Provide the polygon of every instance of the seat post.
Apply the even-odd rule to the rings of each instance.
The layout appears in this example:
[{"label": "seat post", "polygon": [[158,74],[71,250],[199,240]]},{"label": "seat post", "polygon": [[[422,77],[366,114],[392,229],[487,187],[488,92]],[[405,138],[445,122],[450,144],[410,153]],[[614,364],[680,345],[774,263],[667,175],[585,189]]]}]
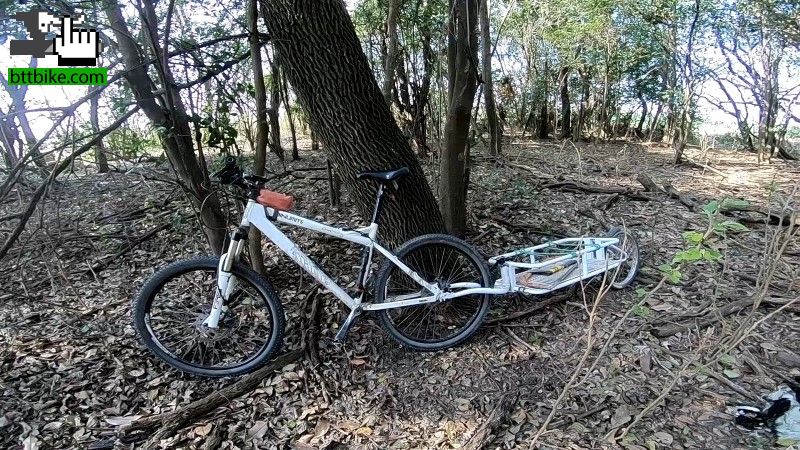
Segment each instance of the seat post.
[{"label": "seat post", "polygon": [[376,201],[373,213],[372,219],[372,223],[377,223],[382,209],[383,199],[385,194],[384,189],[384,183],[379,183],[378,191],[377,192]]}]

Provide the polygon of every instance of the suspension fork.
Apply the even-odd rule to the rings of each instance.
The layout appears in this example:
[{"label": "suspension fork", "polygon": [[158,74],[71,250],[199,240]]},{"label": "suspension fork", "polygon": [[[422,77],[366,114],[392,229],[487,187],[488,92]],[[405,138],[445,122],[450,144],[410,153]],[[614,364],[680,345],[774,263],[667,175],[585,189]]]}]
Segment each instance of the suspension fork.
[{"label": "suspension fork", "polygon": [[227,252],[221,255],[217,272],[217,287],[211,309],[207,318],[204,320],[203,325],[212,328],[218,328],[219,321],[225,310],[225,304],[236,288],[236,279],[232,277],[232,270],[233,266],[239,259],[248,235],[249,230],[249,226],[241,226],[232,233]]}]

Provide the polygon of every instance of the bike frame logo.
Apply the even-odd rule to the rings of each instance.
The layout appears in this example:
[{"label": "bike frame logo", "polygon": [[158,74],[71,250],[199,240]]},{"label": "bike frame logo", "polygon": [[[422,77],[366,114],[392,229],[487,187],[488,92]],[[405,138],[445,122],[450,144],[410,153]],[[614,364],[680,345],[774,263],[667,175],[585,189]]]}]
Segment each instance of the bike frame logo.
[{"label": "bike frame logo", "polygon": [[[11,39],[10,44],[10,55],[25,55],[41,58],[51,55],[58,55],[58,66],[97,66],[97,61],[101,48],[98,30],[82,26],[85,16],[81,14],[55,16],[43,10],[16,13],[15,19],[25,25],[30,39]],[[53,34],[57,35],[51,39],[47,36]]]}]

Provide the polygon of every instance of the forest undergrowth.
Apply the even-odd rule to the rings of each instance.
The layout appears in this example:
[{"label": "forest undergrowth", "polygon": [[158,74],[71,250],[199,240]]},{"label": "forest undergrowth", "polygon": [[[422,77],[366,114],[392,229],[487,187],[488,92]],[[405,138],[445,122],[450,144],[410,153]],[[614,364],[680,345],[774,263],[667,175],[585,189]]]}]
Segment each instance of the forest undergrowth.
[{"label": "forest undergrowth", "polygon": [[[119,429],[201,399],[236,380],[210,380],[184,376],[164,366],[139,345],[130,322],[130,302],[145,278],[170,261],[208,252],[192,211],[164,164],[141,163],[107,174],[70,175],[59,181],[14,248],[0,265],[0,448],[158,448],[480,448],[726,448],[767,448],[776,443],[767,431],[749,432],[733,425],[733,405],[757,403],[785,379],[799,375],[800,249],[798,217],[787,213],[800,205],[800,166],[780,161],[758,166],[754,155],[726,150],[688,150],[689,163],[674,167],[670,148],[630,143],[596,144],[528,140],[515,135],[499,160],[473,154],[468,201],[469,241],[488,256],[555,237],[600,234],[615,224],[628,227],[640,243],[644,268],[634,285],[622,291],[607,290],[601,281],[546,298],[496,297],[488,323],[465,345],[440,353],[415,353],[398,347],[369,315],[355,325],[344,345],[331,341],[345,312],[332,296],[317,291],[311,280],[266,242],[263,247],[268,276],[282,298],[287,315],[286,351],[305,349],[293,361],[260,380],[254,390],[154,441],[153,430],[119,440]],[[357,225],[356,215],[345,194],[341,207],[329,206],[324,154],[307,150],[271,188],[294,195],[299,213],[341,225]],[[360,250],[346,243],[292,232],[304,249],[343,284],[354,283]],[[30,193],[23,185],[0,206],[0,239],[16,225],[14,214]],[[436,170],[431,160],[424,165],[430,177]],[[234,219],[236,201],[228,197]]]}]

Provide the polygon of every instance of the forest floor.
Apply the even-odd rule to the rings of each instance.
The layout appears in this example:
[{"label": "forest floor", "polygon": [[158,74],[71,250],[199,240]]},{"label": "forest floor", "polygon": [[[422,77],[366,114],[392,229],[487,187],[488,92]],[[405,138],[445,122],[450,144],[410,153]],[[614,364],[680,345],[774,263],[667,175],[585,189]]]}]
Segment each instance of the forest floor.
[{"label": "forest floor", "polygon": [[[461,448],[485,421],[504,393],[512,396],[511,409],[502,416],[490,448],[687,448],[698,449],[769,448],[776,443],[769,431],[747,431],[733,424],[734,405],[756,403],[780,384],[782,378],[800,375],[798,304],[777,308],[800,293],[800,227],[764,225],[764,216],[754,212],[732,213],[750,230],[718,237],[713,245],[722,252],[722,261],[685,264],[678,283],[662,283],[658,268],[688,246],[681,233],[708,230],[707,214],[661,192],[646,192],[636,179],[642,173],[704,203],[710,199],[740,198],[762,207],[799,206],[800,166],[779,161],[758,167],[754,155],[729,151],[688,151],[691,158],[717,170],[691,165],[674,166],[669,148],[628,143],[574,145],[513,137],[500,161],[474,156],[469,197],[469,241],[489,256],[556,236],[601,233],[610,225],[625,224],[639,240],[644,267],[633,287],[603,295],[591,320],[589,312],[599,290],[596,283],[517,320],[507,315],[535,307],[543,298],[496,297],[489,322],[465,345],[440,353],[417,353],[398,347],[369,315],[355,325],[344,345],[331,342],[344,311],[331,295],[324,295],[319,366],[303,359],[264,379],[256,390],[236,399],[161,443],[164,448],[431,449]],[[172,410],[235,381],[191,378],[166,367],[138,344],[130,319],[130,301],[153,270],[173,260],[208,252],[190,209],[164,165],[138,164],[116,173],[73,175],[60,182],[0,269],[0,448],[129,448],[132,444],[113,443],[117,428],[137,418]],[[263,245],[269,277],[283,299],[287,316],[286,348],[299,348],[312,282],[268,244]],[[345,195],[343,207],[329,207],[324,172],[298,171],[272,187],[295,195],[298,212],[334,223],[353,225],[355,214]],[[296,233],[304,248],[343,284],[352,281],[359,261],[357,247]],[[17,211],[29,192],[23,187],[0,207],[0,218]],[[303,150],[295,168],[324,166],[324,154]],[[4,239],[16,220],[0,221],[0,241]],[[585,192],[597,186],[612,187],[612,193]],[[755,297],[765,299],[755,311],[747,302]],[[669,336],[669,325],[688,324]],[[787,243],[778,255],[773,242]]]}]

